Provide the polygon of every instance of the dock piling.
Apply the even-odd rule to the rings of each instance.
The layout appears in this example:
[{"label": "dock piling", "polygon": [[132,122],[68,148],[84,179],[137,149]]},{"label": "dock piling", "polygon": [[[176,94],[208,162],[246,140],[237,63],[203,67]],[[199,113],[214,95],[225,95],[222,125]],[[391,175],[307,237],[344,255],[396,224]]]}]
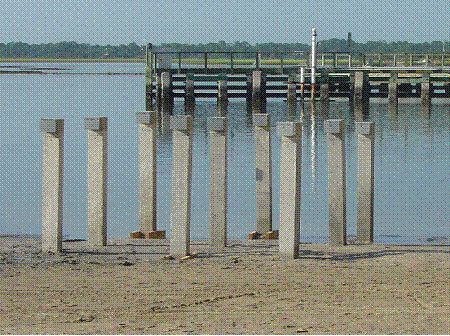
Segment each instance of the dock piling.
[{"label": "dock piling", "polygon": [[255,70],[252,74],[252,113],[261,114],[266,112],[266,81],[265,74],[259,70]]},{"label": "dock piling", "polygon": [[429,115],[430,111],[431,102],[430,93],[430,74],[428,73],[423,73],[422,77],[421,90],[421,95],[422,113],[425,115]]},{"label": "dock piling", "polygon": [[354,105],[354,112],[356,120],[362,120],[362,116],[367,114],[369,111],[369,84],[368,75],[367,71],[355,71],[354,92],[354,97],[353,101]]},{"label": "dock piling", "polygon": [[397,114],[398,112],[398,88],[397,77],[398,77],[397,73],[392,73],[390,79],[388,86],[388,109],[391,114]]},{"label": "dock piling", "polygon": [[296,114],[297,104],[297,97],[296,88],[297,86],[295,82],[288,82],[287,87],[287,103],[288,111],[289,115],[294,115]]},{"label": "dock piling", "polygon": [[193,115],[194,113],[195,105],[195,101],[194,80],[194,75],[195,74],[191,73],[186,75],[185,90],[185,114]]},{"label": "dock piling", "polygon": [[172,74],[169,72],[163,72],[161,75],[161,90],[162,94],[161,95],[162,113],[165,114],[172,115],[173,113],[174,97],[173,97]]},{"label": "dock piling", "polygon": [[218,92],[217,103],[218,108],[217,110],[220,117],[226,116],[227,112],[228,100],[227,87],[227,83],[226,79],[219,79],[218,82]]}]

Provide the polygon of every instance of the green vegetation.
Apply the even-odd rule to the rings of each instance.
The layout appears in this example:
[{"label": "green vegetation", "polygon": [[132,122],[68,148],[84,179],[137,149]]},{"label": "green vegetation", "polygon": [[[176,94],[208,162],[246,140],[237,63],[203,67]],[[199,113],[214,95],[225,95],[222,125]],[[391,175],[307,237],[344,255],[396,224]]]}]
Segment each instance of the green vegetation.
[{"label": "green vegetation", "polygon": [[[99,62],[118,61],[137,61],[145,59],[145,46],[140,46],[135,43],[123,44],[116,46],[108,45],[104,46],[81,43],[73,42],[65,42],[41,44],[30,44],[19,42],[0,43],[0,59],[6,60],[43,61],[91,61],[95,60]],[[318,52],[326,52],[333,51],[374,53],[378,52],[387,53],[393,52],[400,53],[426,53],[441,52],[443,47],[440,41],[418,43],[402,42],[371,41],[364,43],[359,43],[342,39],[331,39],[318,42]],[[266,53],[266,57],[271,58],[268,54],[280,52],[287,53],[302,51],[306,52],[310,50],[310,45],[299,43],[264,43],[251,45],[247,42],[241,42],[227,43],[223,41],[215,43],[199,44],[193,45],[189,44],[167,43],[153,47],[157,50],[163,48],[178,51],[197,52],[201,51],[214,52],[259,52]],[[235,55],[235,63],[248,59],[248,55]],[[208,56],[208,60],[226,58],[226,55]],[[450,43],[446,42],[445,50],[450,50]],[[286,65],[290,61],[286,60]]]}]

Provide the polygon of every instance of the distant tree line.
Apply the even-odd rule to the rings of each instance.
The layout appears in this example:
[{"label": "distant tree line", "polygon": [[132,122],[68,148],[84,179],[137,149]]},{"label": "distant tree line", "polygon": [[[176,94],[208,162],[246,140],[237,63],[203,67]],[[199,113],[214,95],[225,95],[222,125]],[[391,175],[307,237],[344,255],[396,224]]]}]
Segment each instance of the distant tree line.
[{"label": "distant tree line", "polygon": [[[132,43],[115,46],[111,45],[92,45],[84,43],[65,42],[41,44],[29,44],[21,42],[0,43],[0,58],[76,58],[80,59],[107,58],[145,58],[145,46]],[[441,52],[444,48],[441,41],[418,43],[412,43],[405,41],[394,42],[378,41],[369,41],[365,43],[358,43],[351,40],[333,39],[318,41],[318,52],[338,51],[372,53],[380,52],[384,53],[395,52],[400,53],[404,52],[425,53]],[[241,42],[227,43],[222,40],[216,43],[196,44],[167,43],[152,47],[156,50],[167,49],[178,51],[203,51],[226,52],[232,51],[239,52],[281,52],[310,51],[310,45],[299,43],[264,43],[252,45],[246,41]],[[446,42],[444,47],[446,51],[450,51],[450,43]]]}]

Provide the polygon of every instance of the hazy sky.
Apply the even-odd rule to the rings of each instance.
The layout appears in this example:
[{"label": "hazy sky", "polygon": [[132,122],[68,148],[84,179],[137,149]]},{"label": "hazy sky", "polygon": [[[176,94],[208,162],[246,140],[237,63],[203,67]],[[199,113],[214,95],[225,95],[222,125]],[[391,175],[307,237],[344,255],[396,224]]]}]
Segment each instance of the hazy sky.
[{"label": "hazy sky", "polygon": [[318,40],[333,38],[347,38],[347,32],[352,32],[353,40],[360,42],[384,40],[393,41],[429,42],[434,41],[450,40],[450,13],[448,0],[403,0],[399,1],[353,0],[276,1],[268,0],[253,1],[229,0],[214,1],[186,0],[46,0],[0,0],[0,42],[52,43],[62,41],[75,41],[80,43],[103,44],[117,44],[135,42],[139,44],[146,42],[157,44],[168,42],[192,43],[249,41],[251,44],[267,42],[293,42],[310,43],[311,27],[317,27]]}]

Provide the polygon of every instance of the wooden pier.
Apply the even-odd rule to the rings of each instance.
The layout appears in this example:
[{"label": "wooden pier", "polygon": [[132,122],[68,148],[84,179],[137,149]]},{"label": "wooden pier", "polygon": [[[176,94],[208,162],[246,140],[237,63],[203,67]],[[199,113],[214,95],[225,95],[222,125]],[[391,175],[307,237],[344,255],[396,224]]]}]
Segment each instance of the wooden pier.
[{"label": "wooden pier", "polygon": [[[147,52],[146,83],[147,111],[151,109],[154,103],[166,100],[170,102],[175,98],[183,98],[191,107],[197,98],[216,98],[221,101],[236,98],[246,98],[250,105],[256,86],[263,100],[267,98],[276,98],[289,99],[311,97],[311,71],[308,53],[290,55],[289,59],[281,53],[273,53],[264,58],[262,53],[167,52],[161,53]],[[434,54],[358,54],[333,52],[317,55],[315,79],[314,97],[327,100],[331,98],[346,98],[352,101],[358,98],[358,88],[355,89],[355,78],[362,78],[363,98],[393,98],[396,102],[397,98],[450,98],[450,53]],[[262,80],[259,84],[254,82],[256,72],[260,73]],[[228,58],[224,58],[222,54],[227,54]],[[303,77],[300,70],[304,71]]]}]

